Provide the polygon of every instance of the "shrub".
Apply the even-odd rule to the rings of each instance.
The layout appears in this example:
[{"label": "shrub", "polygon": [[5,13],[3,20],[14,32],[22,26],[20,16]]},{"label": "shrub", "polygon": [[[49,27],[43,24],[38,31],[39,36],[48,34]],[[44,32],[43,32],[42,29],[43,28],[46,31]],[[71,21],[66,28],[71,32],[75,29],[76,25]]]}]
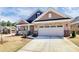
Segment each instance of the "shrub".
[{"label": "shrub", "polygon": [[29,31],[27,32],[27,36],[32,35],[32,33],[33,32]]},{"label": "shrub", "polygon": [[38,32],[36,31],[34,31],[32,35],[33,37],[37,37],[38,36]]},{"label": "shrub", "polygon": [[75,31],[72,31],[72,38],[76,37],[76,35]]}]

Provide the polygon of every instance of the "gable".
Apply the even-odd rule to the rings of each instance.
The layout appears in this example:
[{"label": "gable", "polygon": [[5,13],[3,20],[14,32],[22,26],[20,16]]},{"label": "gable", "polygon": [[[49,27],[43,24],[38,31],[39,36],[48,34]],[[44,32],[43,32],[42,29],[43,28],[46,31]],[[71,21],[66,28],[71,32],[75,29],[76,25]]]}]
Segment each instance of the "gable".
[{"label": "gable", "polygon": [[48,19],[52,19],[63,18],[63,16],[57,14],[51,11],[48,12],[39,19],[41,20]]},{"label": "gable", "polygon": [[28,22],[24,20],[20,20],[18,24],[19,25],[24,24],[28,24]]},{"label": "gable", "polygon": [[40,21],[44,20],[42,21],[46,20],[44,21],[55,20],[59,20],[63,19],[61,20],[65,19],[69,19],[69,17],[60,13],[56,11],[51,8],[48,9],[48,10],[41,15],[36,19],[34,20],[36,21]]}]

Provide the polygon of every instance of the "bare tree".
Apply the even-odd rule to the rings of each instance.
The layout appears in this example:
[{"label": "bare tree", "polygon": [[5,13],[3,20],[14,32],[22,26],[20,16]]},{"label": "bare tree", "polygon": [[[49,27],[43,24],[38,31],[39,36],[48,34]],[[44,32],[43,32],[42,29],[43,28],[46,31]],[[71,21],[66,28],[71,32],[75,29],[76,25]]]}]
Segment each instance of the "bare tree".
[{"label": "bare tree", "polygon": [[[1,38],[0,37],[1,41],[0,39],[1,44],[3,44],[2,32],[2,30],[0,30]],[[1,21],[1,17],[0,19]]]}]

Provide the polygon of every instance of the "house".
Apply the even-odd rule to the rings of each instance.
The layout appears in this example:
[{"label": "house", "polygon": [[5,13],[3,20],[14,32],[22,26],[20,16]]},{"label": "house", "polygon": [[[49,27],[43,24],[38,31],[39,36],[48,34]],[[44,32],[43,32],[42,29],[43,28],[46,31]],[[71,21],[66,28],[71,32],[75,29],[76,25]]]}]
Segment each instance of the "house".
[{"label": "house", "polygon": [[43,13],[37,18],[33,21],[30,29],[33,31],[38,31],[38,34],[41,35],[46,35],[59,36],[69,36],[70,34],[70,26],[71,18],[67,17],[69,16],[63,15],[63,14],[58,12],[55,10],[51,8],[48,9],[48,10]]},{"label": "house", "polygon": [[[44,12],[36,11],[38,12],[36,12],[29,18],[28,18],[27,22],[29,22],[24,25],[27,26],[29,31],[33,32],[32,33],[32,34],[37,31],[38,33],[38,35],[43,36],[69,36],[70,34],[70,28],[71,18],[66,15],[61,14],[63,13],[58,12],[55,10],[51,8],[48,8],[48,10]],[[22,25],[18,25],[18,26],[22,26],[25,24],[20,24]],[[21,22],[22,22],[22,21],[21,20]],[[29,23],[29,24],[28,25],[28,23]]]},{"label": "house", "polygon": [[75,31],[78,35],[79,33],[79,16],[78,16],[72,20],[71,25],[71,31]]}]

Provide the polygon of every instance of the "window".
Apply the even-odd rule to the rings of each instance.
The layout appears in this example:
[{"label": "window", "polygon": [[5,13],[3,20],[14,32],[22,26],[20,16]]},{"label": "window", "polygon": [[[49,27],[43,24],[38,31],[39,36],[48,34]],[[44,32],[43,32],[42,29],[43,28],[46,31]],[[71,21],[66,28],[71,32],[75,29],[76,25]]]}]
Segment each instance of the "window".
[{"label": "window", "polygon": [[41,13],[37,13],[36,17],[37,15],[37,18],[40,14]]},{"label": "window", "polygon": [[39,14],[41,13],[36,13]]},{"label": "window", "polygon": [[43,26],[40,26],[40,28],[43,28]]},{"label": "window", "polygon": [[52,16],[51,12],[50,14],[49,12],[48,17],[51,18]]},{"label": "window", "polygon": [[45,26],[47,28],[50,26]]},{"label": "window", "polygon": [[66,24],[66,27],[68,27],[68,24]]},{"label": "window", "polygon": [[56,26],[59,27],[64,27],[62,26]]},{"label": "window", "polygon": [[25,28],[26,27],[22,26],[17,29],[20,31],[25,30]]},{"label": "window", "polygon": [[57,27],[55,26],[50,26],[53,27]]}]

